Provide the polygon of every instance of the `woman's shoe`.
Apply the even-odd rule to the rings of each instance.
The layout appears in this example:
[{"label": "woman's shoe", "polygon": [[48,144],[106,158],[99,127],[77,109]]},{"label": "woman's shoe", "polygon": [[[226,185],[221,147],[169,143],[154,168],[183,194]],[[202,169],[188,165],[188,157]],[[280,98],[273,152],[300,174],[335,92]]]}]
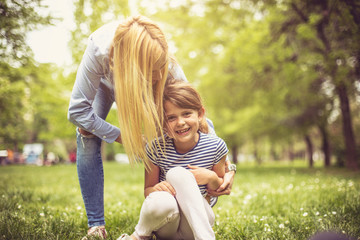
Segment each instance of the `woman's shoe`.
[{"label": "woman's shoe", "polygon": [[96,237],[102,239],[106,239],[107,237],[107,233],[105,227],[106,226],[96,226],[89,228],[89,229],[86,236],[81,239],[84,240],[88,240],[92,239]]}]

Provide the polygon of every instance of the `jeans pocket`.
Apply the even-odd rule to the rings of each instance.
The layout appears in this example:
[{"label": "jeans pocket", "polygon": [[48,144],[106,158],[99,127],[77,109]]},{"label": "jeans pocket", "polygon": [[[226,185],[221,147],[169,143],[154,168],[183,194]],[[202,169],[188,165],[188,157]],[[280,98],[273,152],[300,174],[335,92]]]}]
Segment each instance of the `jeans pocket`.
[{"label": "jeans pocket", "polygon": [[76,129],[78,135],[80,135],[80,137],[85,138],[94,138],[97,137],[93,134],[83,135],[85,134],[80,133],[79,128]]}]

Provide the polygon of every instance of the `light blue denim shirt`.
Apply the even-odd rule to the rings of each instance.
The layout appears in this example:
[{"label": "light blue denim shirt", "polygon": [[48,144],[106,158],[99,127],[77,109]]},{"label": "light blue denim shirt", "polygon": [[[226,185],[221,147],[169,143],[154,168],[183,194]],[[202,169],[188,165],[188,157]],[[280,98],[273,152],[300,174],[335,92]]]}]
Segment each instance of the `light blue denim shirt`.
[{"label": "light blue denim shirt", "polygon": [[[72,92],[68,112],[68,119],[75,125],[88,131],[109,143],[114,142],[120,133],[120,129],[117,127],[105,121],[96,114],[92,106],[92,105],[101,81],[103,83],[111,89],[113,89],[113,84],[112,75],[109,69],[109,49],[119,22],[114,22],[105,25],[91,34],[88,40],[88,44],[77,72],[76,79]],[[175,78],[187,81],[185,74],[178,64],[171,63],[169,66],[169,76],[170,74]]]}]

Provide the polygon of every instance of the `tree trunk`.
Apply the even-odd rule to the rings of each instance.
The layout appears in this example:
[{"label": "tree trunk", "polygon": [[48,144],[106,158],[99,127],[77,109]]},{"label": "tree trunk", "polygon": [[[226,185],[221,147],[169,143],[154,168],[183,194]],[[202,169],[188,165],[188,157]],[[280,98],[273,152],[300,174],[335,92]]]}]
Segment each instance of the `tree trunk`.
[{"label": "tree trunk", "polygon": [[308,156],[309,163],[309,167],[312,168],[313,166],[314,161],[313,160],[313,145],[311,139],[309,135],[305,135],[305,138],[304,139],[306,143]]},{"label": "tree trunk", "polygon": [[238,149],[236,145],[235,145],[233,146],[232,147],[232,157],[233,163],[237,164],[238,163],[238,159],[237,157],[238,153]]},{"label": "tree trunk", "polygon": [[336,90],[340,99],[340,103],[342,115],[343,136],[344,136],[346,152],[346,162],[345,164],[347,168],[357,170],[358,168],[356,149],[356,144],[354,135],[353,130],[349,102],[346,85],[342,82],[341,82],[336,85]]},{"label": "tree trunk", "polygon": [[294,144],[290,143],[288,149],[288,158],[292,163],[294,160],[294,156],[293,145]]},{"label": "tree trunk", "polygon": [[270,151],[271,157],[273,161],[277,161],[278,159],[277,153],[273,144],[271,146],[271,150]]},{"label": "tree trunk", "polygon": [[330,165],[330,161],[331,157],[330,152],[330,148],[328,136],[328,132],[326,128],[326,126],[322,126],[320,125],[318,126],[319,128],[322,139],[322,149],[324,156],[324,165],[325,167],[329,167]]}]

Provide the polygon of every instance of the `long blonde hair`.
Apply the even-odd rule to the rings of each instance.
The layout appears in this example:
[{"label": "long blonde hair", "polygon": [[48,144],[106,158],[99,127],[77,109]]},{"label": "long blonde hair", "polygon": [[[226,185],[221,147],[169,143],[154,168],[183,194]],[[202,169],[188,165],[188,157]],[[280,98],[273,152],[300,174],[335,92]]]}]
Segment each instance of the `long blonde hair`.
[{"label": "long blonde hair", "polygon": [[[145,151],[144,140],[150,142],[159,136],[163,136],[163,92],[168,73],[168,46],[164,34],[158,26],[150,20],[142,16],[128,18],[125,22],[119,25],[116,31],[110,51],[110,67],[113,72],[115,97],[118,111],[118,118],[122,141],[123,145],[131,163],[136,161],[143,160],[146,168],[148,167],[148,159]],[[154,75],[159,78],[153,80]]]}]

